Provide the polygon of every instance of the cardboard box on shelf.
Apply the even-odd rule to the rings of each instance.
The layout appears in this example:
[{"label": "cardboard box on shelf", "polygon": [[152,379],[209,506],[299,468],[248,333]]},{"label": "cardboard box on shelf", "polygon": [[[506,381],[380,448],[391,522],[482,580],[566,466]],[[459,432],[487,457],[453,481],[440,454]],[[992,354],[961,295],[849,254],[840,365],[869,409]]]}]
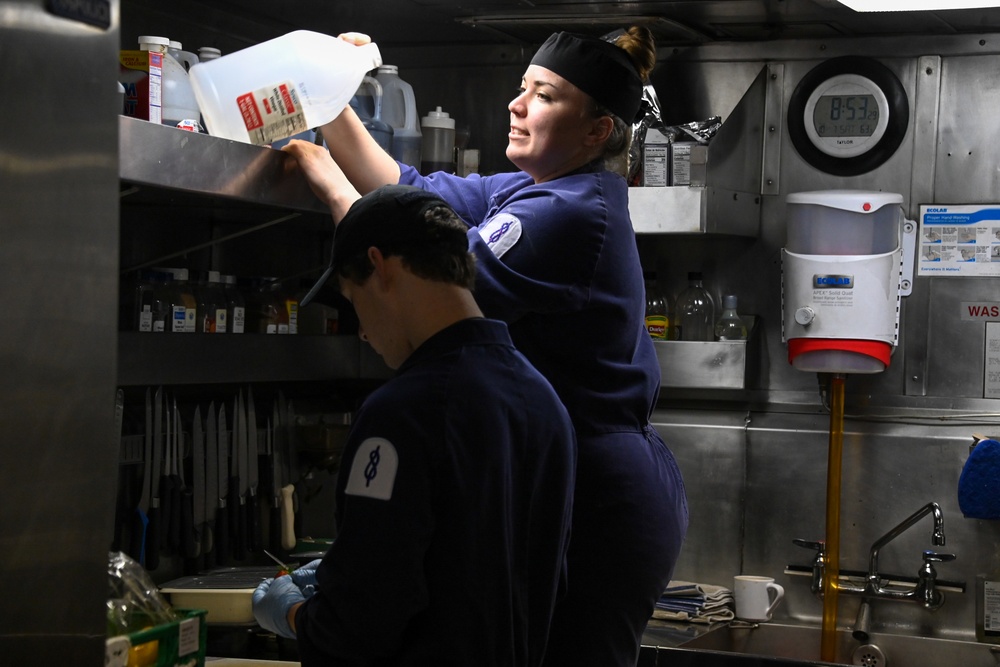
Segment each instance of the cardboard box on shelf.
[{"label": "cardboard box on shelf", "polygon": [[128,116],[159,123],[162,119],[161,109],[162,105],[162,75],[163,53],[140,50],[122,50],[119,57],[120,65],[119,81],[125,89],[122,114]]}]

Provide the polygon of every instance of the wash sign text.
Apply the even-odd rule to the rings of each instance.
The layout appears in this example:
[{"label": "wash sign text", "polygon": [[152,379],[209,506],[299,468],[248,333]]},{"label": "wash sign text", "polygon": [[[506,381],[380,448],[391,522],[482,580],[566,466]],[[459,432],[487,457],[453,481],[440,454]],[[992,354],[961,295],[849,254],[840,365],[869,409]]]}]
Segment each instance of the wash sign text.
[{"label": "wash sign text", "polygon": [[983,322],[996,321],[1000,321],[1000,302],[961,302],[961,319],[967,321],[978,321]]}]

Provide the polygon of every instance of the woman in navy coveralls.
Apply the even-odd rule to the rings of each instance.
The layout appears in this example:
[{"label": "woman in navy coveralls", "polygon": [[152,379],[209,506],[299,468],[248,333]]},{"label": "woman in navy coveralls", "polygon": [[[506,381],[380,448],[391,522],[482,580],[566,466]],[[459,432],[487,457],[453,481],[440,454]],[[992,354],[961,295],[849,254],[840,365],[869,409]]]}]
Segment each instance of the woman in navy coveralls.
[{"label": "woman in navy coveralls", "polygon": [[[295,140],[284,149],[295,156],[317,194],[336,211],[358,196],[389,182],[414,185],[442,196],[469,226],[470,247],[479,262],[475,297],[486,316],[506,321],[514,344],[552,384],[571,415],[578,439],[578,468],[568,560],[568,592],[556,609],[545,665],[625,667],[636,663],[642,631],[673,571],[687,528],[687,507],[682,478],[673,456],[649,422],[660,384],[659,364],[644,325],[644,295],[640,263],[628,211],[628,190],[624,177],[606,170],[603,162],[626,151],[630,125],[638,111],[643,83],[656,60],[651,34],[643,28],[632,28],[614,42],[557,32],[539,49],[523,76],[520,93],[510,102],[509,160],[521,171],[489,176],[421,175],[412,167],[395,162],[376,144],[350,107],[322,131],[330,150]],[[341,37],[361,43],[368,37],[350,34]]]}]

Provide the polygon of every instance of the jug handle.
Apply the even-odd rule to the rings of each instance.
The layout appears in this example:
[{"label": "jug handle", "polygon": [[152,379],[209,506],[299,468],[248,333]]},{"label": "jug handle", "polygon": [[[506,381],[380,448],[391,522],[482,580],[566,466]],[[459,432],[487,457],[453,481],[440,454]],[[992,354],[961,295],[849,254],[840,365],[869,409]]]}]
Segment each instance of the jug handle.
[{"label": "jug handle", "polygon": [[374,107],[373,120],[381,121],[381,109],[383,89],[379,81],[373,77],[369,76],[364,76],[361,86],[370,85],[373,91]]},{"label": "jug handle", "polygon": [[407,85],[401,87],[403,93],[405,109],[405,121],[404,126],[406,130],[417,130],[417,113],[415,101],[415,96],[411,86]]},{"label": "jug handle", "polygon": [[190,71],[191,67],[200,62],[199,58],[195,53],[184,51],[180,51],[177,59],[185,71]]}]

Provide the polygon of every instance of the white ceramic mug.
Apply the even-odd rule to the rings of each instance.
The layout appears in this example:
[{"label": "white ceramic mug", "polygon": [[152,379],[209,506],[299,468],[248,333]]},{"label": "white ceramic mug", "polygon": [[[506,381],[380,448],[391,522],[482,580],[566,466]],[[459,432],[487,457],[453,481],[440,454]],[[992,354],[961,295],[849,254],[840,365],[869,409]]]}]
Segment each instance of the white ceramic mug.
[{"label": "white ceramic mug", "polygon": [[773,612],[784,595],[784,589],[770,577],[749,575],[736,575],[734,579],[734,593],[736,612],[736,617],[741,620],[761,622],[770,620]]}]

